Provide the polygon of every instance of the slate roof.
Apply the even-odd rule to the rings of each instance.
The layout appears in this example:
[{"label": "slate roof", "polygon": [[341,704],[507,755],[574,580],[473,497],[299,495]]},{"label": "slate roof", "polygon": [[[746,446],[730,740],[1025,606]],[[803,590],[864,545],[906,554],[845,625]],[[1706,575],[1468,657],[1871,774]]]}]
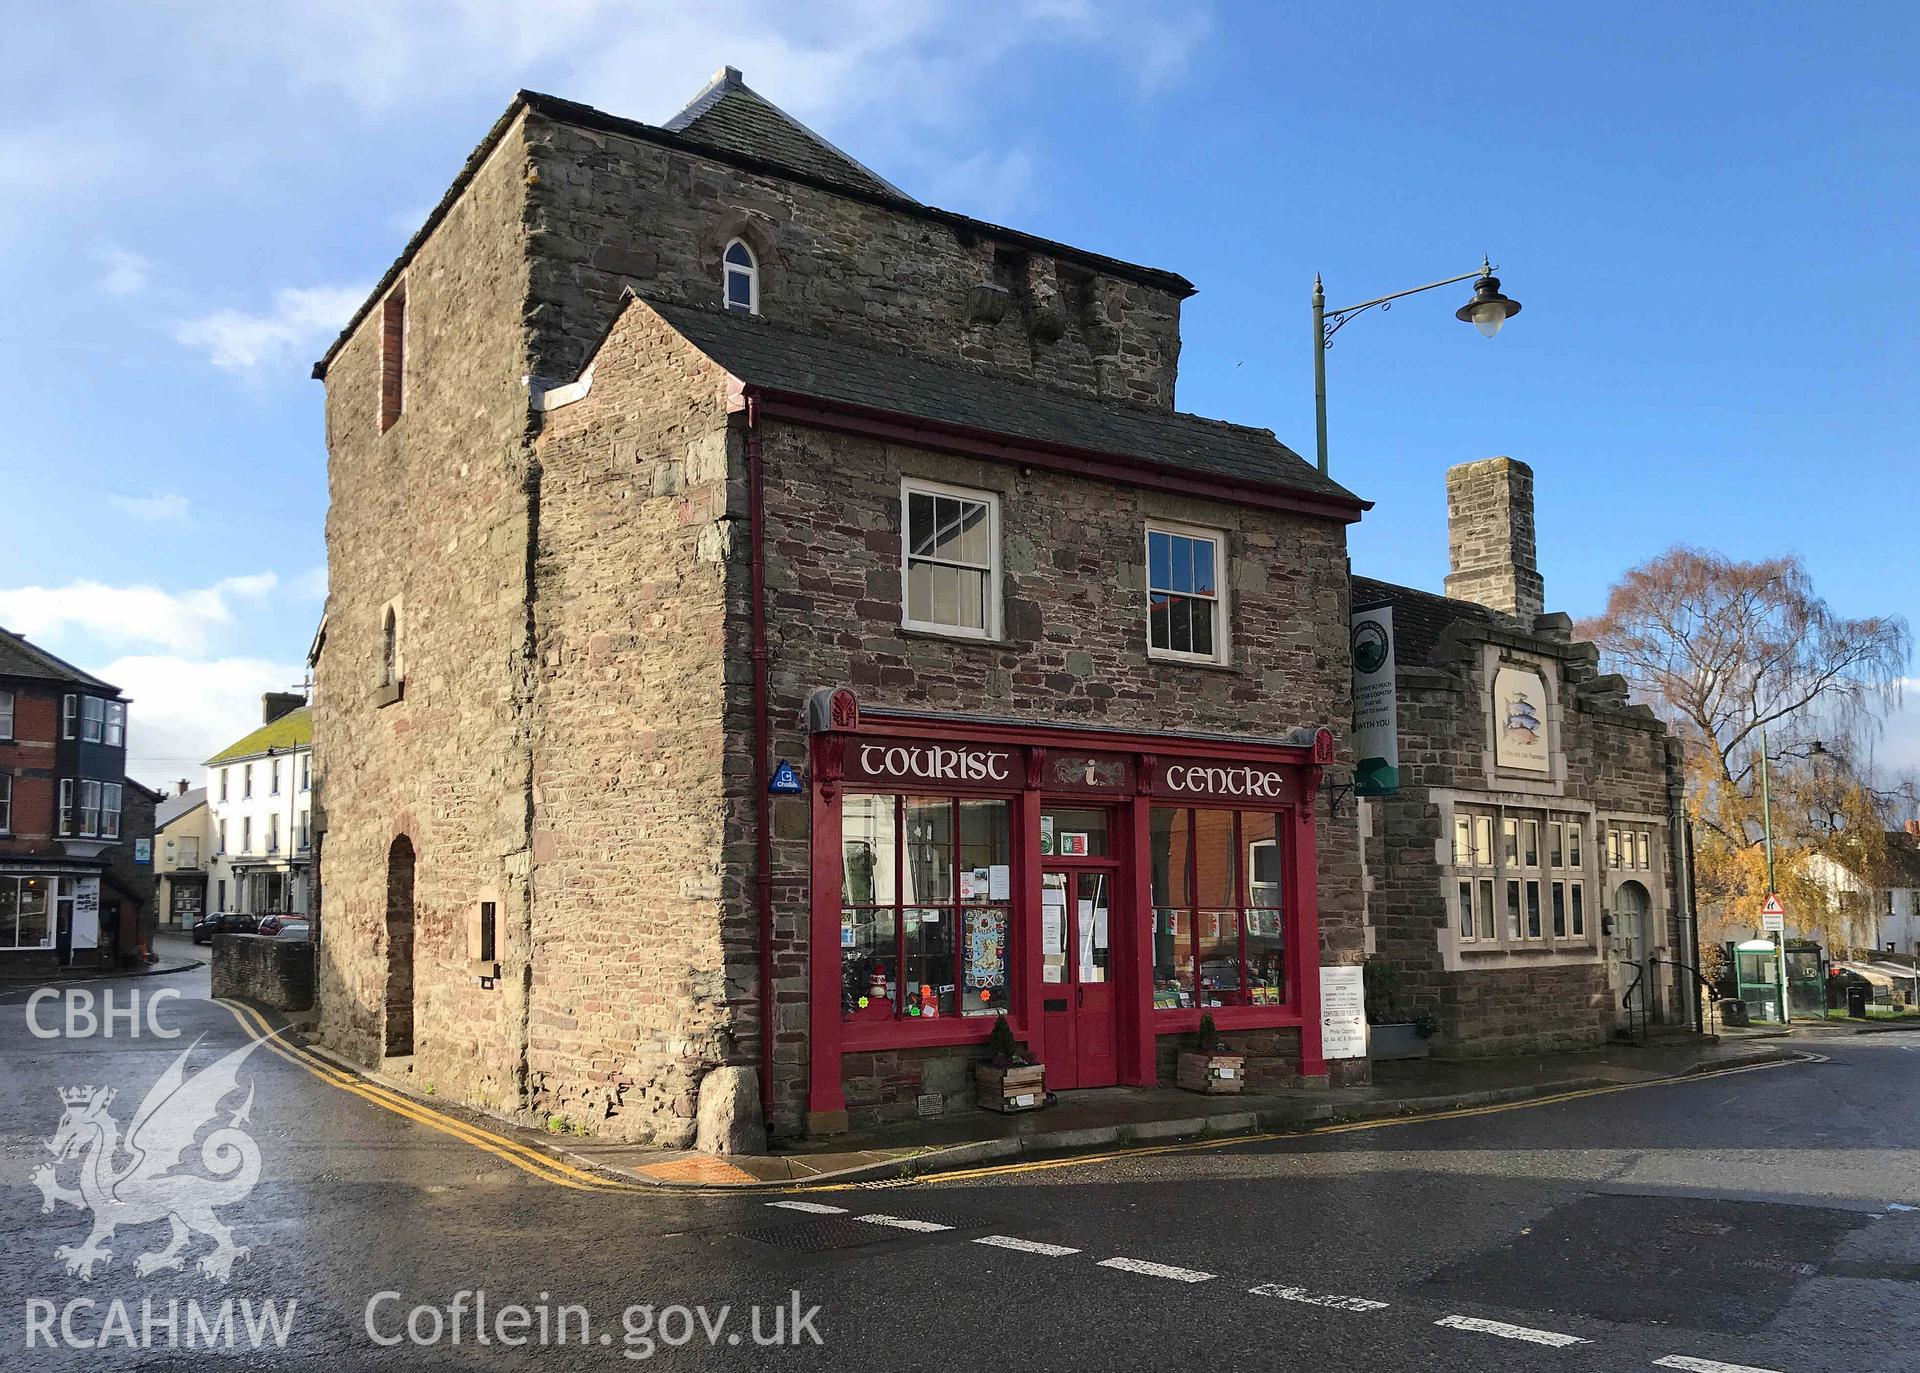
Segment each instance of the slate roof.
[{"label": "slate roof", "polygon": [[29,678],[82,686],[97,691],[120,695],[120,689],[74,666],[38,647],[19,635],[0,627],[0,677]]},{"label": "slate roof", "polygon": [[1351,580],[1351,605],[1356,609],[1384,604],[1393,605],[1393,635],[1396,662],[1420,666],[1433,666],[1440,637],[1454,623],[1465,620],[1487,627],[1500,624],[1492,612],[1481,605],[1356,575]]},{"label": "slate roof", "polygon": [[168,795],[157,804],[155,812],[155,829],[160,829],[205,804],[207,797],[206,787],[188,789],[185,793],[175,793]]},{"label": "slate roof", "polygon": [[921,357],[899,349],[876,348],[842,338],[793,329],[744,312],[645,301],[677,332],[740,381],[774,391],[1098,454],[1124,457],[1173,469],[1276,487],[1360,511],[1369,505],[1278,441],[1271,431],[1204,418],[1146,404],[1079,394],[981,367]]},{"label": "slate roof", "polygon": [[310,705],[295,709],[258,728],[207,760],[208,766],[272,752],[312,746],[312,715]]},{"label": "slate roof", "polygon": [[660,127],[712,148],[775,163],[826,182],[909,200],[913,199],[745,85],[737,68],[724,67],[688,106]]},{"label": "slate roof", "polygon": [[1889,856],[1901,880],[1894,885],[1920,888],[1920,840],[1902,830],[1888,832]]}]

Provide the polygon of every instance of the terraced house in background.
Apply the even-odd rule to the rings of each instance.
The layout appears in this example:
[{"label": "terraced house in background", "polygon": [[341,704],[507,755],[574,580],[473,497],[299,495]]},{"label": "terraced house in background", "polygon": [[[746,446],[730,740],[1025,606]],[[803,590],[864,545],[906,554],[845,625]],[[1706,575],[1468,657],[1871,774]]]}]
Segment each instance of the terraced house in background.
[{"label": "terraced house in background", "polygon": [[[59,965],[90,965],[133,956],[151,934],[153,914],[151,852],[154,793],[125,777],[128,702],[120,689],[48,653],[22,637],[0,629],[0,976],[42,977]],[[144,840],[147,857],[136,852]]]},{"label": "terraced house in background", "polygon": [[206,796],[211,854],[206,864],[207,909],[257,915],[307,913],[314,853],[313,816],[312,714],[303,694],[273,692],[262,695],[262,724],[206,761]]},{"label": "terraced house in background", "polygon": [[329,600],[313,703],[326,871],[320,1000],[325,1040],[362,1061],[409,1059],[440,1095],[632,1138],[685,1143],[714,1068],[753,1069],[775,1133],[817,1132],[969,1103],[969,1066],[1001,1012],[1061,1088],[1158,1081],[1206,1012],[1263,1081],[1357,1080],[1365,1059],[1326,1060],[1319,1016],[1321,966],[1357,966],[1363,951],[1355,811],[1320,799],[1349,717],[1346,530],[1367,506],[1263,431],[1180,413],[1173,406],[1184,278],[920,204],[781,112],[727,69],[677,118],[654,127],[539,94],[518,96],[316,371],[327,387]]}]

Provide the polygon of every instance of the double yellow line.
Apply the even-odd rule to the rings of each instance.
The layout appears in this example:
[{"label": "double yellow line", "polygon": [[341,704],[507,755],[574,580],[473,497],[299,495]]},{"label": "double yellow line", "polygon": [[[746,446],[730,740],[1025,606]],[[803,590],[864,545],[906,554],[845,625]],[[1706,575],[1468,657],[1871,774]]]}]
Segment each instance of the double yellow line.
[{"label": "double yellow line", "polygon": [[310,1051],[285,1041],[260,1013],[236,1002],[216,1001],[238,1020],[243,1030],[272,1053],[335,1088],[361,1098],[389,1112],[459,1140],[545,1182],[575,1190],[603,1192],[649,1191],[641,1185],[617,1181],[575,1166],[511,1138],[435,1111],[410,1097],[374,1083],[330,1063]]},{"label": "double yellow line", "polygon": [[[1798,1050],[1799,1058],[1739,1065],[1713,1071],[1580,1089],[1534,1098],[1394,1117],[1228,1135],[1216,1138],[1154,1146],[1130,1147],[1093,1154],[938,1172],[918,1180],[927,1183],[948,1183],[1218,1149],[1279,1140],[1374,1130],[1510,1112],[1639,1089],[1684,1083],[1798,1063],[1825,1061],[1822,1056]],[[834,1191],[859,1187],[858,1183],[821,1185],[797,1190]]]}]

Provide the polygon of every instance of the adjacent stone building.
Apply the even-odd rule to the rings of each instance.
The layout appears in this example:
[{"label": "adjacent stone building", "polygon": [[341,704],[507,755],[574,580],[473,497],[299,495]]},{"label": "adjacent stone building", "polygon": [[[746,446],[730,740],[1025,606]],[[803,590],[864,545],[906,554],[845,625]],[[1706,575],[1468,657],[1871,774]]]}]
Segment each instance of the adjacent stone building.
[{"label": "adjacent stone building", "polygon": [[1364,941],[1356,822],[1319,799],[1350,717],[1345,530],[1366,505],[1263,432],[1173,410],[1184,279],[919,204],[767,103],[727,69],[677,118],[658,128],[522,92],[323,361],[330,460],[329,607],[315,669],[314,730],[327,862],[318,992],[326,1040],[361,1061],[407,1060],[445,1096],[495,1109],[561,1116],[593,1131],[684,1145],[712,1069],[752,1069],[773,1131],[791,1134],[967,1106],[967,1067],[1003,1011],[1060,1088],[1157,1081],[1206,1011],[1266,1080],[1359,1080],[1365,1060],[1328,1064],[1320,1050],[1320,967],[1359,963]]},{"label": "adjacent stone building", "polygon": [[[1436,1053],[1465,1056],[1585,1048],[1622,1031],[1693,1024],[1694,935],[1684,900],[1680,749],[1648,707],[1628,702],[1625,680],[1598,672],[1596,648],[1573,640],[1567,616],[1543,613],[1543,583],[1536,560],[1532,469],[1504,456],[1456,466],[1446,480],[1450,560],[1445,597],[1356,576],[1352,599],[1361,714],[1359,752],[1372,757],[1367,725],[1392,735],[1397,789],[1362,800],[1369,961],[1376,1013],[1431,1029]],[[1366,712],[1370,676],[1391,694],[1391,714]]]}]

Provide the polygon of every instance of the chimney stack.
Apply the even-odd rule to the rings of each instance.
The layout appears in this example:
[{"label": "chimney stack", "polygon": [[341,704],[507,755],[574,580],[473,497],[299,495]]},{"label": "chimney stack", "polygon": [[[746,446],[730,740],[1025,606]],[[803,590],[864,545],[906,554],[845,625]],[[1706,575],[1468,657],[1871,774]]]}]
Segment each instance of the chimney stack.
[{"label": "chimney stack", "polygon": [[263,724],[271,723],[286,714],[303,707],[307,704],[304,694],[294,692],[269,692],[263,694]]},{"label": "chimney stack", "polygon": [[1909,819],[1904,824],[1904,830],[1908,835],[1920,842],[1920,819]]},{"label": "chimney stack", "polygon": [[1505,456],[1454,465],[1446,474],[1450,567],[1444,586],[1448,597],[1477,603],[1531,631],[1544,606],[1544,582],[1537,568],[1533,470],[1525,463]]},{"label": "chimney stack", "polygon": [[177,781],[177,795],[184,796],[190,788],[190,782],[186,779],[181,779]]}]

